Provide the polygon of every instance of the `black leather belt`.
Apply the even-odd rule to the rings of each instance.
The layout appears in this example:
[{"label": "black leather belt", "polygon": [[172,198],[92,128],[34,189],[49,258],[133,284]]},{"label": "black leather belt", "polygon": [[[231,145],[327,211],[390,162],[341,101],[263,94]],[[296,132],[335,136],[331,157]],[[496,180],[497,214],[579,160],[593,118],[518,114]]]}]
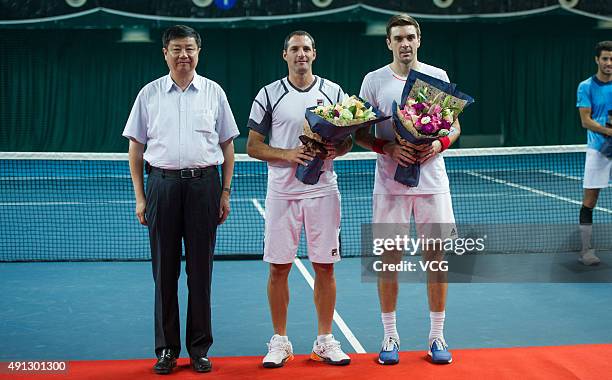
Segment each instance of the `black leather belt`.
[{"label": "black leather belt", "polygon": [[154,167],[150,167],[150,172],[149,174],[161,176],[163,177],[174,178],[188,179],[201,177],[214,170],[216,170],[216,166],[209,166],[204,168],[191,168],[174,170],[172,169],[165,169]]}]

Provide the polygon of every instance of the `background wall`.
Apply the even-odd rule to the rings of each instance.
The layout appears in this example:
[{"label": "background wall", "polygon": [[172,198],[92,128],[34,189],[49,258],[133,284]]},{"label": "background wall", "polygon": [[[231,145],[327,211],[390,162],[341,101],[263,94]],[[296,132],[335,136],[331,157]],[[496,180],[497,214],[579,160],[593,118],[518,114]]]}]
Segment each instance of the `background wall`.
[{"label": "background wall", "polygon": [[[462,117],[463,132],[459,146],[471,146],[470,136],[494,135],[494,140],[501,136],[501,141],[480,140],[483,145],[500,143],[507,146],[585,143],[587,135],[580,126],[575,104],[577,83],[595,73],[593,46],[597,41],[610,38],[610,31],[595,28],[595,22],[581,16],[537,16],[494,23],[423,22],[419,60],[446,69],[452,81],[458,83],[458,88],[474,97],[476,101]],[[21,30],[1,29],[0,37],[0,151],[33,151],[126,152],[127,144],[121,133],[137,93],[144,84],[168,73],[161,51],[161,29],[150,31],[154,43],[119,44],[120,30]],[[365,23],[332,23],[318,22],[279,25],[262,28],[202,29],[203,44],[198,73],[217,81],[226,91],[243,138],[247,135],[246,124],[252,100],[260,87],[287,74],[286,64],[281,57],[283,39],[288,32],[298,29],[308,30],[315,37],[318,56],[313,72],[341,84],[346,92],[357,94],[364,74],[390,62],[391,56],[385,45],[384,36],[365,36]]]}]

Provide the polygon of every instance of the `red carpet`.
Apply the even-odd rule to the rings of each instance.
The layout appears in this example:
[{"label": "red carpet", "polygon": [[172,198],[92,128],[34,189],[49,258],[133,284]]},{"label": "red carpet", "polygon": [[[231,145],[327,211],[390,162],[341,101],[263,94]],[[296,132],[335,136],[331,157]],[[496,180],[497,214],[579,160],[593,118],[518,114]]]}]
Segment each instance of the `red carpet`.
[{"label": "red carpet", "polygon": [[263,369],[260,365],[261,357],[212,357],[213,371],[207,374],[195,374],[188,366],[188,359],[179,359],[179,368],[166,377],[153,374],[151,368],[154,363],[153,359],[116,361],[71,361],[68,374],[58,375],[5,375],[0,375],[2,379],[105,379],[115,380],[164,379],[168,378],[179,379],[263,379],[267,380],[284,379],[296,380],[309,379],[338,379],[342,378],[375,380],[404,379],[476,380],[481,379],[491,380],[566,379],[612,379],[612,344],[587,345],[498,349],[477,349],[453,350],[454,362],[449,365],[434,365],[426,361],[424,352],[402,352],[400,364],[393,366],[382,366],[375,363],[376,354],[353,354],[351,365],[344,367],[336,367],[308,360],[308,355],[301,355],[281,369]]}]

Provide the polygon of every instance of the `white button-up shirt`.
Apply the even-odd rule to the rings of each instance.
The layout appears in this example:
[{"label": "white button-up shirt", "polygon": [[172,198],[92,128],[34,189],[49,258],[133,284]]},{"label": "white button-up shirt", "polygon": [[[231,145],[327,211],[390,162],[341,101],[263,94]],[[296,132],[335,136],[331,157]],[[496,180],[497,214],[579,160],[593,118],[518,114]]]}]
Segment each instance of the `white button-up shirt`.
[{"label": "white button-up shirt", "polygon": [[225,93],[219,85],[211,80],[195,74],[192,82],[184,92],[173,81],[169,74],[144,86],[138,94],[122,135],[147,145],[144,158],[151,166],[166,169],[198,168],[222,164],[224,160],[223,154],[219,144],[238,136],[239,132]]}]

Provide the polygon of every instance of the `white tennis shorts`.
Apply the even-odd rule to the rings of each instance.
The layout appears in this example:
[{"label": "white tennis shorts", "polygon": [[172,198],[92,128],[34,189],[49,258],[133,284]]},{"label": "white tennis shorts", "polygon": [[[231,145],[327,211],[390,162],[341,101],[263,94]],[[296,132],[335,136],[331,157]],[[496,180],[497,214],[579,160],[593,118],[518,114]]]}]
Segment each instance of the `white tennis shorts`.
[{"label": "white tennis shorts", "polygon": [[457,237],[457,233],[450,192],[437,194],[394,195],[382,194],[375,194],[373,200],[373,213],[374,233],[382,236],[377,237],[388,237],[384,235],[408,234],[412,215],[415,221],[417,234],[421,236],[445,239]]},{"label": "white tennis shorts", "polygon": [[587,148],[586,155],[583,188],[588,189],[599,189],[608,187],[612,168],[612,159],[608,158],[595,149]]},{"label": "white tennis shorts", "polygon": [[318,263],[334,263],[340,260],[340,194],[334,194],[321,197],[295,200],[266,199],[265,210],[264,261],[275,264],[285,264],[292,263],[296,256],[303,225],[305,231],[308,250],[308,256],[311,262]]}]

